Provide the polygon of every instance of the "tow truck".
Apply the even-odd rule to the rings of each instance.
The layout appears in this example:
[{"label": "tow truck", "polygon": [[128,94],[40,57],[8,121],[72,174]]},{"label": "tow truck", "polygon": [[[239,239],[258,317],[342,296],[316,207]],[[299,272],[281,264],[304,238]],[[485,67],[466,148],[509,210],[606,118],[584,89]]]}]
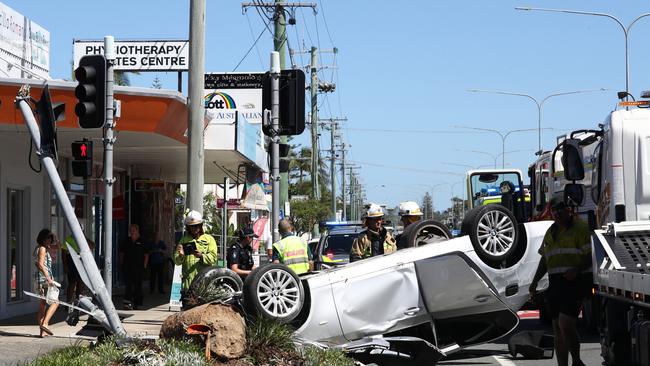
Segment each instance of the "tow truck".
[{"label": "tow truck", "polygon": [[[575,206],[586,215],[594,231],[592,238],[592,259],[594,283],[593,292],[599,308],[598,315],[602,356],[607,365],[650,365],[650,100],[631,101],[620,101],[619,109],[610,113],[597,129],[574,131],[546,156],[546,168],[543,162],[537,164],[539,175],[533,174],[534,182],[542,182],[547,179],[546,184],[556,192],[563,192],[566,201]],[[543,198],[533,194],[533,201],[538,204],[539,213],[543,211]],[[641,98],[650,98],[650,93],[644,92]]]}]

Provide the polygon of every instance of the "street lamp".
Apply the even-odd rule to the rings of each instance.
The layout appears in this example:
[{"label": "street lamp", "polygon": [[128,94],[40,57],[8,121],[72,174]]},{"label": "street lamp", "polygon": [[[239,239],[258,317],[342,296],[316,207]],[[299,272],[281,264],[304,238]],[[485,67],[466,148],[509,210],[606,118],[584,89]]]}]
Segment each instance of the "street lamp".
[{"label": "street lamp", "polygon": [[[539,129],[517,129],[503,132],[495,129],[481,128],[477,127],[461,126],[454,126],[454,127],[474,130],[488,132],[492,132],[497,134],[501,137],[502,141],[502,168],[505,168],[505,141],[510,134],[520,132],[525,132],[536,131]],[[543,128],[546,130],[552,130],[552,128]]]},{"label": "street lamp", "polygon": [[[507,154],[519,152],[530,151],[536,151],[533,149],[523,149],[513,150],[505,152],[500,153],[495,155],[484,151],[474,150],[455,149],[456,151],[463,152],[468,152],[487,155],[488,156],[493,159],[494,163],[494,167],[496,170],[497,166],[497,161],[498,157],[503,156]],[[488,165],[482,165],[475,168],[479,169],[483,167],[488,167]]]},{"label": "street lamp", "polygon": [[565,95],[584,93],[590,92],[603,91],[608,90],[604,88],[596,89],[581,90],[565,92],[559,92],[550,94],[544,97],[541,101],[530,95],[529,94],[495,90],[467,89],[468,92],[484,93],[499,94],[526,97],[534,101],[538,109],[538,154],[541,154],[543,152],[541,146],[541,115],[542,107],[547,100],[553,97]]},{"label": "street lamp", "polygon": [[584,15],[590,15],[604,17],[612,19],[620,26],[624,33],[625,43],[625,76],[626,82],[625,91],[629,94],[629,73],[628,50],[628,38],[630,30],[635,23],[639,20],[650,15],[650,13],[644,13],[635,18],[626,28],[620,20],[612,15],[604,13],[559,9],[542,8],[522,7],[515,7],[516,10],[535,11],[557,12],[564,13]]},{"label": "street lamp", "polygon": [[[432,211],[434,211],[435,213],[434,205],[435,189],[438,187],[445,185],[449,185],[451,184],[447,182],[444,182],[440,183],[431,185],[425,184],[417,184],[417,185],[426,187],[431,190],[431,195]],[[432,219],[433,215],[431,212],[431,217]]]}]

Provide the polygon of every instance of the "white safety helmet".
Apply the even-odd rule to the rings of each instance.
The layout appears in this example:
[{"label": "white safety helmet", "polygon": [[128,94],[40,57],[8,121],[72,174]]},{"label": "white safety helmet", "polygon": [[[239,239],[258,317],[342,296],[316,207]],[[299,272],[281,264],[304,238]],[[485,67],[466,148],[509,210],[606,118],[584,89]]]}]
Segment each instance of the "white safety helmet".
[{"label": "white safety helmet", "polygon": [[376,204],[372,203],[368,206],[368,208],[366,213],[366,217],[370,218],[379,217],[383,217],[384,213],[382,207]]},{"label": "white safety helmet", "polygon": [[422,216],[423,214],[419,206],[416,202],[412,201],[404,201],[406,202],[401,202],[399,205],[399,215],[402,216]]},{"label": "white safety helmet", "polygon": [[198,211],[192,210],[187,214],[187,215],[184,221],[185,225],[188,226],[196,225],[204,223],[203,222],[202,216]]}]

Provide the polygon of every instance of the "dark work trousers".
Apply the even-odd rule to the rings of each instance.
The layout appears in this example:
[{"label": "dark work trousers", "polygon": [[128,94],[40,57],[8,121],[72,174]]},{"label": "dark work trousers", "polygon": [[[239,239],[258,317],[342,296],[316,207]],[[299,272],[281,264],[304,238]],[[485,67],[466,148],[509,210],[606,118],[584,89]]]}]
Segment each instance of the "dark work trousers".
[{"label": "dark work trousers", "polygon": [[149,284],[150,293],[153,293],[157,283],[159,293],[164,293],[163,279],[164,275],[163,271],[164,267],[164,263],[160,263],[156,264],[150,264],[150,280],[149,278],[150,286]]},{"label": "dark work trousers", "polygon": [[125,279],[126,285],[125,300],[130,301],[133,306],[141,306],[143,303],[143,296],[142,285],[144,274],[144,269],[141,268],[135,269],[132,268],[127,270]]}]

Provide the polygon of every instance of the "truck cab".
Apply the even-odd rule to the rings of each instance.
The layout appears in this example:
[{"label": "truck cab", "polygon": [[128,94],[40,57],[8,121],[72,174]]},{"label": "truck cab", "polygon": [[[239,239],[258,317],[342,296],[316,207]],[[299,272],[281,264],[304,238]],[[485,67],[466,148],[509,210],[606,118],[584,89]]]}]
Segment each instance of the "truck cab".
[{"label": "truck cab", "polygon": [[[597,130],[575,131],[555,149],[554,153],[560,152],[566,183],[562,182],[559,187],[564,191],[565,200],[591,214],[590,224],[595,229],[592,238],[592,260],[594,292],[598,301],[602,354],[606,364],[625,365],[650,365],[650,321],[650,248],[650,144],[650,100],[620,102],[618,106],[626,108],[611,112]],[[582,139],[576,137],[585,131],[591,135]],[[593,203],[590,209],[589,202]]]},{"label": "truck cab", "polygon": [[526,221],[527,213],[530,210],[526,207],[530,201],[530,197],[523,183],[521,171],[516,169],[493,169],[491,170],[471,170],[466,173],[466,177],[468,196],[467,194],[469,210],[490,204],[499,204],[505,207],[514,214],[519,223]]}]

